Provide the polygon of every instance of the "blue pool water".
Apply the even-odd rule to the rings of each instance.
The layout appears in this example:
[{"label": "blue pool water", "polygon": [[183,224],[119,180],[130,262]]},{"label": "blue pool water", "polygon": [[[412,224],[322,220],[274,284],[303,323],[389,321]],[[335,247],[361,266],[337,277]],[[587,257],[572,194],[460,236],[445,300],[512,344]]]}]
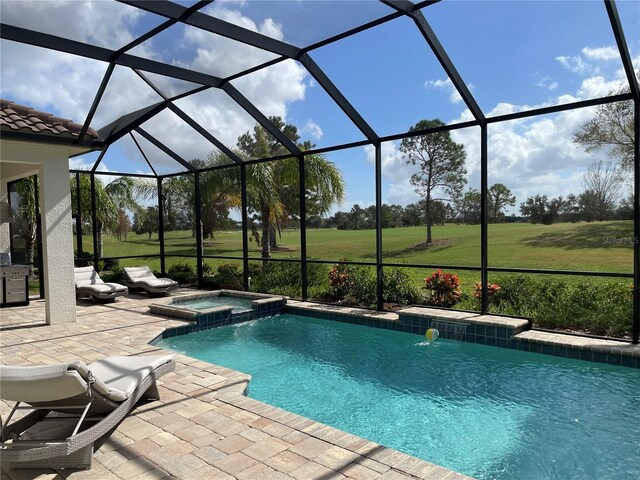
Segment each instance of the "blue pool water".
[{"label": "blue pool water", "polygon": [[159,345],[200,359],[252,374],[249,396],[480,479],[640,479],[640,370],[444,340],[429,345],[416,335],[286,314],[236,325],[165,339]]},{"label": "blue pool water", "polygon": [[248,311],[252,309],[252,300],[250,299],[221,295],[219,296],[214,296],[202,298],[176,303],[175,305],[191,308],[197,310],[202,310],[220,306],[233,306],[232,312],[234,313]]}]

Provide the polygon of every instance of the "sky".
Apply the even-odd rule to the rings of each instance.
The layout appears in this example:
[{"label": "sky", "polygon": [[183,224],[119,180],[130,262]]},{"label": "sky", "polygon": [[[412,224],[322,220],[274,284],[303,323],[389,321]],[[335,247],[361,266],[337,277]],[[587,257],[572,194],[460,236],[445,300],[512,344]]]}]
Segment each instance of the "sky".
[{"label": "sky", "polygon": [[[422,10],[486,117],[599,97],[618,89],[626,79],[602,1],[443,1]],[[414,23],[403,17],[310,52],[311,56],[380,137],[404,132],[422,119],[437,118],[450,125],[473,118]],[[509,213],[517,213],[517,205],[533,194],[564,195],[582,192],[582,174],[595,160],[612,160],[606,151],[590,155],[570,140],[579,125],[594,115],[593,107],[529,119],[493,124],[489,126],[489,185],[502,182],[516,194],[517,204]],[[2,40],[0,47],[0,96],[83,123],[107,64]],[[302,137],[321,147],[363,140],[363,135],[300,64],[290,59],[232,82],[235,87],[267,115],[278,115],[298,127]],[[371,0],[321,1],[218,0],[201,11],[207,14],[301,47],[393,12],[388,6]],[[26,27],[116,50],[165,19],[112,1],[1,0],[0,15],[4,23]],[[272,59],[275,55],[195,28],[176,25],[135,48],[131,54],[223,77]],[[177,105],[231,149],[240,134],[253,129],[254,120],[220,90],[212,89],[178,101]],[[118,66],[91,125],[97,129],[132,111],[160,101],[160,97],[129,69]],[[347,200],[333,209],[348,210],[356,203],[365,206],[375,204],[373,147],[359,147],[326,155],[342,172],[347,185]],[[142,126],[185,159],[206,158],[213,146],[167,109]],[[405,205],[420,200],[408,180],[415,169],[404,160],[397,141],[383,144],[383,202]],[[150,169],[128,136],[111,147],[99,167],[100,171],[150,173]],[[466,146],[467,187],[480,188],[480,132],[478,127],[452,131],[453,140]],[[640,1],[625,0],[616,2],[636,70],[640,69]],[[173,160],[138,136],[138,141],[160,174],[183,170]],[[187,82],[149,75],[169,96],[197,87]],[[71,159],[70,168],[85,168],[96,160],[97,153]]]}]

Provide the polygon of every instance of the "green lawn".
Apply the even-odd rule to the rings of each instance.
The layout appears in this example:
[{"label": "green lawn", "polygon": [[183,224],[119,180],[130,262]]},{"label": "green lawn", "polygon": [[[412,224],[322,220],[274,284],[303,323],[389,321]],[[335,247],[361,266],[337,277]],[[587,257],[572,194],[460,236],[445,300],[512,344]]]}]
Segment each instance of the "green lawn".
[{"label": "green lawn", "polygon": [[[521,223],[517,224],[489,224],[489,266],[500,267],[621,272],[632,273],[633,248],[632,244],[633,224],[629,221],[586,223],[563,223],[546,226]],[[407,227],[383,230],[383,262],[396,263],[472,266],[480,266],[480,226],[447,224],[433,227],[434,246],[427,247],[419,245],[425,240],[425,227]],[[356,261],[375,262],[375,230],[343,231],[332,229],[308,229],[307,234],[307,254],[309,259],[335,260],[346,258]],[[150,257],[159,255],[158,235],[138,235],[131,233],[124,242],[109,235],[104,236],[104,256],[150,255],[145,259],[124,259],[120,261],[122,266],[147,264],[153,269],[159,269],[160,259]],[[242,256],[242,235],[240,231],[216,232],[215,239],[205,239],[205,255]],[[165,250],[168,255],[196,255],[195,240],[190,231],[175,231],[165,233]],[[273,252],[273,258],[300,258],[300,232],[296,230],[283,231],[279,249]],[[458,271],[466,290],[480,278],[477,272]],[[418,282],[434,270],[430,268],[411,269],[412,277]],[[250,257],[260,259],[260,248],[250,241]],[[91,250],[91,235],[83,237],[84,250]],[[206,260],[213,267],[231,260]],[[167,266],[185,259],[167,258]]]}]

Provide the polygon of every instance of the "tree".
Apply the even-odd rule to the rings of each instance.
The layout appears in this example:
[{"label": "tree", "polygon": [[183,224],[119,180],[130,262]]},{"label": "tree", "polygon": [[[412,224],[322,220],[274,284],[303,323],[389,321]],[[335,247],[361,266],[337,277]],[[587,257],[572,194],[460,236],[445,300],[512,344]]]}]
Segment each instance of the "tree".
[{"label": "tree", "polygon": [[454,203],[459,220],[467,224],[479,224],[481,220],[481,193],[477,190],[472,188],[463,194],[455,197]]},{"label": "tree", "polygon": [[[431,209],[433,200],[450,200],[441,198],[434,198],[435,192],[442,191],[449,196],[461,191],[466,182],[465,177],[466,173],[465,164],[466,155],[462,144],[458,144],[453,141],[448,131],[444,131],[402,139],[400,149],[407,164],[418,166],[420,171],[412,175],[410,181],[417,193],[424,197],[425,203],[426,231],[426,244],[432,243],[432,229],[433,221]],[[436,120],[422,120],[408,130],[410,132],[444,126],[443,121]]]},{"label": "tree", "polygon": [[[634,154],[634,137],[636,129],[634,122],[634,101],[628,101],[605,104],[596,107],[594,117],[580,125],[573,137],[573,141],[585,147],[587,153],[603,149],[609,149],[611,155],[618,158],[620,168],[629,172],[633,172]],[[609,95],[623,94],[630,92],[629,86],[623,86],[615,91],[609,92]]]},{"label": "tree", "polygon": [[626,197],[621,200],[619,205],[616,211],[616,218],[620,220],[633,220],[634,206],[634,195],[631,193]]},{"label": "tree", "polygon": [[133,229],[138,234],[147,233],[150,240],[153,233],[157,233],[159,230],[159,215],[158,208],[154,206],[150,206],[145,210],[142,209],[137,212],[134,219]]},{"label": "tree", "polygon": [[[299,214],[299,201],[297,201],[299,189],[299,166],[297,157],[249,165],[247,169],[247,197],[250,210],[258,214],[262,225],[262,234],[260,242],[264,259],[270,258],[272,243],[284,220],[292,215]],[[343,202],[345,192],[345,188],[341,173],[334,164],[321,155],[304,156],[305,172],[305,193],[307,198],[311,198],[316,212],[321,215],[326,214],[335,203]],[[248,159],[266,158],[290,153],[260,125],[255,125],[253,133],[247,132],[239,138],[237,144],[241,155]],[[296,127],[285,123],[280,117],[270,117],[271,121],[293,142],[302,150],[308,150],[312,145],[308,142],[300,143]]]},{"label": "tree", "polygon": [[561,196],[550,200],[546,195],[536,195],[528,198],[525,202],[520,204],[520,210],[523,216],[529,217],[531,223],[536,224],[541,223],[547,225],[552,224],[558,217],[564,202]]},{"label": "tree", "polygon": [[583,184],[586,190],[580,196],[581,210],[586,220],[591,221],[595,220],[600,221],[606,220],[612,218],[615,207],[620,196],[620,184],[622,180],[622,176],[621,169],[612,163],[604,163],[601,161],[595,161],[583,176]]},{"label": "tree", "polygon": [[[96,175],[95,180],[95,191],[97,246],[97,257],[103,257],[103,231],[116,233],[120,217],[120,210],[125,208],[135,212],[140,208],[137,201],[142,198],[149,198],[155,190],[155,186],[141,179],[135,179],[131,177],[120,177],[105,186]],[[80,186],[80,210],[79,214],[84,227],[92,228],[93,224],[92,220],[91,179],[89,174],[79,174]],[[73,207],[77,205],[75,175],[71,175],[70,180],[70,187]]]},{"label": "tree", "polygon": [[516,198],[506,186],[500,183],[497,183],[489,188],[488,195],[490,210],[490,217],[493,222],[499,222],[501,217],[504,217],[504,209],[508,206],[514,206],[516,202]]},{"label": "tree", "polygon": [[119,212],[118,224],[116,230],[116,236],[118,241],[122,241],[123,237],[125,242],[127,240],[127,236],[129,232],[132,228],[132,222],[127,213],[124,209],[120,209]]},{"label": "tree", "polygon": [[361,205],[355,204],[352,208],[350,212],[350,217],[351,229],[357,230],[361,230],[365,227],[366,215],[366,211],[359,206]]},{"label": "tree", "polygon": [[37,228],[37,197],[36,193],[39,183],[37,175],[24,178],[16,183],[16,191],[18,195],[18,205],[14,212],[15,222],[14,227],[25,242],[25,259],[29,266],[30,274],[33,274],[33,267]]},{"label": "tree", "polygon": [[[203,238],[213,237],[214,232],[228,226],[230,209],[241,207],[240,171],[237,167],[214,170],[200,173],[200,216],[202,224]],[[206,166],[216,166],[228,164],[231,160],[221,152],[214,151],[209,154]]]},{"label": "tree", "polygon": [[577,222],[581,219],[580,206],[580,198],[571,192],[566,198],[563,203],[559,213],[562,221],[567,221],[573,223]]},{"label": "tree", "polygon": [[[97,237],[97,248],[96,252],[99,258],[103,256],[103,245],[102,236],[104,230],[111,231],[115,231],[118,221],[118,208],[109,196],[101,180],[95,176],[95,194],[96,216],[95,220]],[[91,177],[87,174],[79,174],[80,188],[80,212],[78,212],[83,226],[83,231],[92,231],[93,225],[92,216],[91,183]],[[73,206],[77,205],[75,176],[70,177],[70,183],[72,202]]]}]

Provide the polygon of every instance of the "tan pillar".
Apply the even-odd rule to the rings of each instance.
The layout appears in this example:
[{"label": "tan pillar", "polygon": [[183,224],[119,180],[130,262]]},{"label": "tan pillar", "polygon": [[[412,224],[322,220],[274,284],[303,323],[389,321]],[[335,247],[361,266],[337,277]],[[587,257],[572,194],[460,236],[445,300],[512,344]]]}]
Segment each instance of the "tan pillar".
[{"label": "tan pillar", "polygon": [[73,279],[73,271],[74,263],[71,200],[69,184],[68,159],[64,151],[59,153],[64,153],[54,158],[50,158],[40,165],[39,171],[40,185],[40,201],[42,228],[43,268],[43,278],[45,290],[46,314],[46,324],[58,324],[76,321],[76,310],[75,287]]}]

